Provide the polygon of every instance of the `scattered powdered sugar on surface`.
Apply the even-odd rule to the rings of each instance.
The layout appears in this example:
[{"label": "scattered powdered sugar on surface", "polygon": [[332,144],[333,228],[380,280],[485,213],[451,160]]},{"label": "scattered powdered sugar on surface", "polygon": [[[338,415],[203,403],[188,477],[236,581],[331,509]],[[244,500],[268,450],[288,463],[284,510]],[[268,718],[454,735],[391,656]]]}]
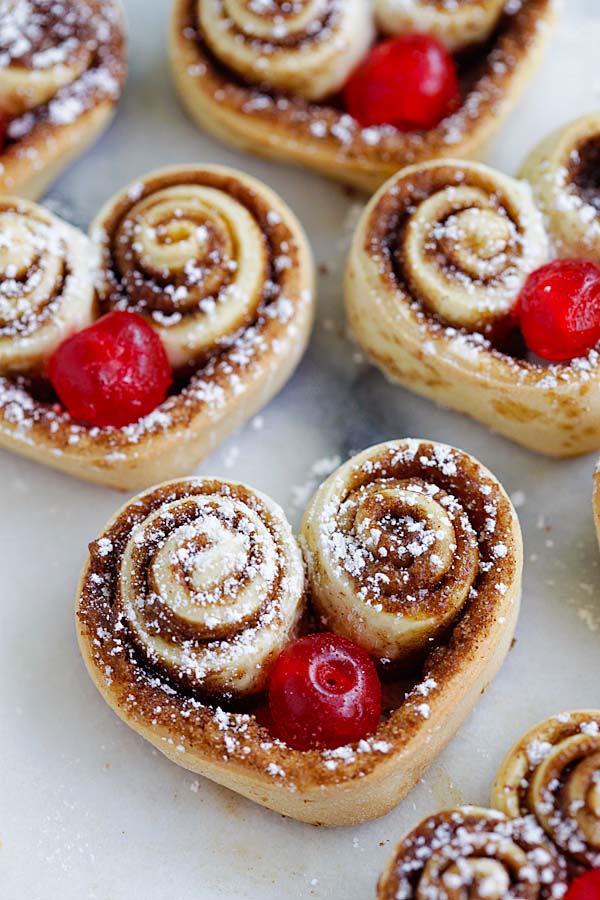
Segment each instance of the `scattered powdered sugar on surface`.
[{"label": "scattered powdered sugar on surface", "polygon": [[340,466],[342,461],[340,455],[335,455],[330,457],[324,457],[311,464],[306,480],[301,484],[292,486],[291,491],[292,498],[291,503],[292,508],[296,510],[303,510],[307,505],[310,498],[322,480],[328,476]]}]

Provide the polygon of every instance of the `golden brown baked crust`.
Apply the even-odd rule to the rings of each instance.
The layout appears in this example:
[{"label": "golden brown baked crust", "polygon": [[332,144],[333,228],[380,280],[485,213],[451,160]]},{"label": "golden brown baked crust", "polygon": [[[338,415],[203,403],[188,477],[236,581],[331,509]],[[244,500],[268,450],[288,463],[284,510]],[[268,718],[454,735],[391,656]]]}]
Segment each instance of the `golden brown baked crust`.
[{"label": "golden brown baked crust", "polygon": [[[436,128],[424,133],[403,133],[391,127],[361,129],[354,120],[334,105],[303,99],[297,92],[277,93],[242,79],[211,53],[196,13],[198,0],[175,0],[170,34],[171,62],[177,89],[190,115],[204,128],[228,142],[260,154],[297,163],[362,188],[374,190],[401,167],[411,163],[447,155],[469,157],[478,155],[516,102],[547,41],[554,16],[552,0],[523,0],[512,13],[508,4],[490,41],[474,50],[464,61],[466,91],[461,108]],[[363,0],[363,13],[355,17],[355,30],[359,36],[365,32],[363,17],[370,4]],[[336,7],[335,0],[312,4],[307,1],[302,8],[326,7],[330,14]],[[264,63],[264,82],[269,80],[269,58]],[[273,20],[272,10],[264,15]]]},{"label": "golden brown baked crust", "polygon": [[575,875],[585,869],[600,867],[600,710],[580,710],[556,715],[531,729],[512,749],[500,768],[492,790],[492,806],[511,816],[533,816],[553,843],[567,859],[571,873]]},{"label": "golden brown baked crust", "polygon": [[555,217],[544,221],[531,196],[529,187],[483,165],[452,160],[441,160],[407,168],[392,178],[369,203],[358,225],[348,259],[346,279],[346,306],[351,329],[368,356],[390,379],[444,405],[469,415],[518,443],[550,456],[573,456],[600,447],[600,357],[596,349],[571,361],[547,366],[529,356],[517,345],[515,354],[497,348],[515,325],[512,310],[528,275],[549,260],[551,252],[546,227],[553,238]]},{"label": "golden brown baked crust", "polygon": [[[159,331],[178,370],[175,389],[155,411],[137,423],[123,428],[91,428],[73,421],[47,394],[44,386],[23,377],[0,376],[0,444],[29,457],[79,477],[120,488],[134,489],[191,471],[206,454],[270,400],[292,374],[306,346],[312,322],[314,276],[312,258],[304,232],[289,208],[269,189],[256,180],[232,170],[215,167],[189,166],[159,170],[124,190],[108,203],[92,227],[93,243],[101,250],[101,277],[98,286],[98,314],[113,308],[138,310]],[[237,320],[221,319],[220,304],[234,297],[239,286],[245,303]],[[154,212],[158,209],[169,241],[154,240]],[[138,237],[146,252],[142,261],[137,256]],[[247,241],[255,255],[247,261]],[[185,248],[186,264],[182,266],[180,247]],[[170,199],[173,191],[177,199],[175,207]]]},{"label": "golden brown baked crust", "polygon": [[124,26],[120,4],[114,0],[61,0],[57,3],[50,0],[5,0],[1,14],[3,29],[0,39],[0,112],[7,121],[5,146],[0,151],[0,193],[16,194],[34,199],[40,196],[57,176],[100,135],[110,122],[122,92],[126,73]]},{"label": "golden brown baked crust", "polygon": [[377,900],[457,900],[468,897],[488,898],[492,900],[509,900],[517,897],[523,900],[552,900],[563,896],[568,886],[565,862],[547,839],[542,829],[530,819],[507,819],[497,812],[475,807],[466,807],[441,812],[423,821],[400,844],[378,884]]},{"label": "golden brown baked crust", "polygon": [[[186,505],[215,481],[195,479],[156,488],[124,507],[92,544],[80,586],[78,602],[78,629],[81,648],[91,676],[106,700],[122,718],[176,763],[210,778],[275,811],[312,824],[344,825],[366,821],[386,813],[411,790],[480,698],[500,666],[510,646],[519,609],[522,550],[518,519],[497,479],[464,452],[422,441],[398,441],[367,451],[350,464],[355,479],[366,480],[371,467],[392,468],[396,477],[420,479],[460,504],[478,537],[479,569],[467,599],[448,632],[434,642],[434,649],[407,673],[403,702],[384,715],[376,733],[361,742],[332,751],[296,752],[273,738],[252,706],[243,710],[211,689],[212,705],[207,704],[200,684],[190,690],[190,671],[181,672],[187,687],[158,661],[142,656],[126,622],[120,627],[121,603],[118,582],[124,570],[125,549],[149,514],[175,491]],[[308,549],[309,576],[317,579]],[[146,554],[147,540],[140,538],[140,552]],[[245,496],[256,493],[242,487]]]}]

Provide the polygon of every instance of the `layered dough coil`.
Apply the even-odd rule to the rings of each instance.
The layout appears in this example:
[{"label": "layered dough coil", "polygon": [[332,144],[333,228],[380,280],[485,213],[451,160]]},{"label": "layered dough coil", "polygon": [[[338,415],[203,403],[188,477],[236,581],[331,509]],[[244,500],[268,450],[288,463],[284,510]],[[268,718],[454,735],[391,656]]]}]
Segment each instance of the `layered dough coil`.
[{"label": "layered dough coil", "polygon": [[[522,552],[519,524],[511,504],[495,478],[469,455],[442,445],[409,439],[370,449],[342,468],[318,493],[308,509],[301,540],[306,562],[306,593],[315,608],[304,619],[305,585],[300,551],[278,506],[246,486],[214,479],[188,479],[159,486],[127,503],[91,544],[77,596],[77,627],[81,649],[92,679],[108,703],[133,728],[176,763],[213,780],[279,813],[313,824],[336,826],[362,823],[387,813],[412,789],[472,709],[497,672],[511,644],[519,608]],[[274,737],[264,705],[264,693],[273,657],[298,633],[316,627],[314,612],[330,615],[327,628],[354,636],[375,654],[396,654],[405,663],[400,692],[391,709],[386,705],[374,734],[335,750],[295,751]],[[377,548],[390,550],[383,573],[396,580],[377,596],[371,541],[378,527]],[[357,569],[339,574],[325,569],[321,554],[342,569],[350,554],[335,555],[341,546],[352,548]],[[368,533],[365,546],[356,545],[351,520],[356,523],[358,542]]]},{"label": "layered dough coil", "polygon": [[598,168],[600,164],[600,113],[583,116],[552,133],[535,148],[523,165],[520,175],[532,185],[535,199],[546,219],[556,253],[562,257],[575,257],[600,262],[600,190],[598,182]]},{"label": "layered dough coil", "polygon": [[490,900],[557,900],[566,893],[568,884],[566,868],[563,860],[547,839],[542,829],[531,821],[519,819],[509,820],[497,812],[474,807],[467,807],[442,812],[425,820],[401,842],[379,882],[377,900],[476,900],[481,897]]},{"label": "layered dough coil", "polygon": [[256,84],[265,83],[276,89],[299,95],[309,100],[317,100],[335,93],[343,86],[353,69],[367,50],[374,35],[369,5],[362,0],[298,0],[292,4],[284,0],[271,0],[258,4],[252,0],[209,0],[196,3],[198,25],[212,54],[244,79]]},{"label": "layered dough coil", "polygon": [[374,0],[378,24],[382,31],[389,34],[398,34],[414,32],[422,32],[434,35],[452,51],[461,50],[472,45],[485,42],[497,27],[506,4],[505,0],[465,0],[445,2],[445,0]]},{"label": "layered dough coil", "polygon": [[600,446],[600,358],[595,349],[583,358],[548,366],[522,353],[498,350],[515,329],[517,300],[528,276],[551,258],[555,222],[561,215],[546,220],[533,198],[530,186],[482,165],[455,160],[442,160],[404,169],[390,180],[369,203],[358,224],[348,260],[346,279],[346,304],[351,330],[371,360],[391,379],[430,399],[472,416],[513,440],[539,452],[556,456],[573,456]]},{"label": "layered dough coil", "polygon": [[[376,18],[371,0],[302,0],[292,3],[275,0],[256,3],[251,0],[174,0],[170,38],[171,63],[178,93],[190,114],[202,128],[233,144],[270,157],[292,161],[368,190],[374,190],[403,165],[453,153],[457,156],[477,156],[514,105],[545,46],[554,16],[552,0],[527,0],[517,5],[499,0],[464,0],[447,9],[445,4],[424,0],[396,3],[379,0]],[[364,128],[340,108],[337,96],[358,62],[367,55],[377,25],[390,31],[422,29],[439,33],[453,50],[477,43],[472,53],[460,63],[463,94],[461,107],[428,132],[403,132],[390,126]]]},{"label": "layered dough coil", "polygon": [[[266,302],[284,297],[288,282],[296,289],[297,274],[284,239],[277,248],[269,245],[269,232],[284,221],[276,203],[254,208],[252,183],[223,171],[191,168],[164,170],[127,189],[107,203],[92,225],[91,234],[101,251],[101,273],[97,288],[102,309],[123,309],[144,315],[161,336],[173,368],[183,368],[232,344],[254,320]],[[271,275],[284,272],[285,286],[279,290]]]},{"label": "layered dough coil", "polygon": [[27,201],[0,197],[0,375],[22,372],[40,374],[54,349],[72,332],[84,328],[92,321],[94,306],[92,279],[94,256],[90,241],[77,230],[40,207]]},{"label": "layered dough coil", "polygon": [[109,644],[115,652],[113,681],[142,682],[160,673],[175,692],[186,691],[221,702],[259,694],[266,686],[270,665],[295,634],[304,609],[304,573],[301,553],[281,510],[270,499],[240,484],[206,479],[166,483],[131,501],[90,547],[90,555],[80,590],[79,616],[82,651],[92,670],[98,644],[89,636],[101,634],[101,653],[106,653]]},{"label": "layered dough coil", "polygon": [[600,710],[583,710],[556,715],[530,730],[510,752],[497,775],[492,792],[492,805],[510,816],[532,815],[553,843],[566,858],[574,874],[584,869],[600,868]]},{"label": "layered dough coil", "polygon": [[378,445],[349,461],[323,484],[307,508],[302,528],[302,542],[310,573],[312,602],[324,626],[349,637],[385,664],[405,667],[446,640],[450,629],[468,613],[474,597],[493,599],[500,591],[518,605],[521,546],[515,515],[499,484],[468,455],[443,445],[407,441]]},{"label": "layered dough coil", "polygon": [[[263,184],[231,169],[192,166],[160,170],[135,183],[110,200],[91,226],[91,242],[71,228],[60,226],[43,211],[25,204],[14,223],[15,241],[8,232],[0,251],[0,354],[6,377],[0,380],[0,442],[26,455],[80,477],[131,490],[191,471],[201,458],[268,401],[291,375],[305,348],[312,323],[314,282],[312,257],[303,230],[287,206]],[[113,308],[142,314],[162,338],[175,374],[176,388],[158,408],[143,420],[124,428],[93,429],[74,421],[29,379],[9,376],[34,354],[40,365],[63,337]],[[32,305],[40,307],[41,328],[28,332]],[[93,248],[94,264],[86,263],[85,246]],[[38,252],[42,234],[51,252]]]},{"label": "layered dough coil", "polygon": [[17,193],[31,197],[37,197],[74,157],[80,154],[108,124],[121,94],[125,75],[124,27],[119,3],[113,2],[63,0],[60,4],[44,0],[0,0],[0,111],[6,131],[6,145],[0,148],[0,193]]}]

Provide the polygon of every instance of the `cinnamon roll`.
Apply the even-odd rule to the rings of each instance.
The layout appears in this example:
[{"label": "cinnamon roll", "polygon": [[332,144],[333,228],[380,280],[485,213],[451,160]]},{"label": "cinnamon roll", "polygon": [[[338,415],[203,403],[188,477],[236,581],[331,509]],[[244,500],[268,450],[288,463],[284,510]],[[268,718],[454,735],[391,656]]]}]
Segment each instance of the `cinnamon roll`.
[{"label": "cinnamon roll", "polygon": [[529,275],[550,259],[551,245],[543,218],[533,199],[529,186],[480,164],[451,160],[441,160],[407,168],[390,180],[368,204],[355,233],[346,269],[346,306],[351,329],[364,351],[389,379],[448,407],[466,413],[518,443],[548,455],[573,456],[600,447],[600,358],[594,348],[584,357],[546,366],[507,338],[516,333],[518,297]]},{"label": "cinnamon roll", "polygon": [[[261,698],[275,656],[296,633],[313,625],[313,614],[304,617],[304,573],[300,552],[280,509],[266,497],[240,484],[200,477],[163,484],[132,500],[115,516],[91,546],[78,592],[77,625],[81,650],[92,678],[106,700],[124,720],[176,763],[206,776],[271,809],[301,821],[332,826],[359,823],[385,814],[411,790],[481,696],[509,650],[519,606],[522,549],[518,520],[498,481],[472,458],[448,447],[417,441],[398,441],[363,454],[333,477],[338,485],[350,484],[344,515],[364,491],[364,503],[355,510],[357,520],[375,498],[376,482],[391,513],[378,519],[382,532],[380,547],[391,547],[388,571],[396,567],[397,594],[381,595],[381,609],[373,608],[374,620],[355,633],[367,647],[378,648],[372,636],[377,628],[380,651],[385,629],[392,645],[405,642],[399,622],[406,617],[405,635],[420,617],[430,619],[428,652],[404,667],[397,706],[386,710],[374,734],[337,749],[295,750],[272,736]],[[445,550],[477,567],[462,603],[457,600],[451,624],[440,610],[452,591],[445,591],[434,554],[446,552],[429,540],[430,526],[442,531],[444,510],[450,516],[446,528],[456,528],[458,544]],[[308,567],[308,594],[319,612],[326,584],[310,534],[331,485],[326,484],[309,507],[302,536]],[[350,606],[347,597],[328,597],[329,628],[341,632]],[[321,522],[326,548],[350,544],[351,536],[340,530],[336,541],[329,510],[323,508]],[[430,561],[404,561],[399,544],[409,532],[408,553],[414,556],[414,541],[429,545]],[[409,614],[402,567],[410,578],[423,584]],[[370,605],[368,568],[362,585],[355,585],[358,614]],[[412,492],[424,505],[404,513],[404,497],[393,506],[391,492]],[[427,570],[437,567],[441,588],[426,587]],[[426,524],[430,511],[423,497],[435,498],[440,508]],[[469,531],[469,549],[462,546],[459,530]],[[356,548],[355,561],[367,560],[367,550]],[[411,529],[413,520],[425,525],[417,536]]]},{"label": "cinnamon roll", "polygon": [[568,884],[566,867],[563,860],[546,838],[542,829],[529,819],[508,820],[497,812],[474,807],[443,811],[423,821],[400,844],[379,882],[377,900],[424,900],[428,898],[443,900],[458,900],[462,898],[488,898],[492,900],[509,900],[516,897],[531,900],[557,900],[566,894]]},{"label": "cinnamon roll", "polygon": [[0,141],[0,193],[16,193],[33,198],[39,196],[70,162],[87,148],[109,124],[123,89],[126,68],[124,30],[120,6],[116,1],[85,0],[81,2],[66,0],[58,4],[49,0],[0,0],[0,116],[6,133]]},{"label": "cinnamon roll", "polygon": [[[0,444],[76,476],[130,490],[190,471],[209,451],[265,404],[287,381],[304,351],[312,324],[314,272],[311,253],[302,228],[286,205],[262,183],[232,170],[215,167],[188,166],[151,173],[110,200],[91,227],[92,245],[99,256],[94,316],[119,308],[139,313],[159,332],[176,374],[176,388],[156,410],[132,426],[98,429],[74,421],[55,403],[46,386],[22,377],[0,377]],[[60,290],[89,296],[93,285],[81,270],[83,255],[75,254],[80,261],[71,277],[57,259],[47,277],[62,278]],[[17,257],[11,245],[4,252],[6,272],[24,268],[17,289],[26,292],[28,283],[38,285],[41,269],[37,258]],[[74,315],[81,308],[78,300],[64,326],[57,303],[47,305],[49,345],[51,336],[86,324]],[[18,355],[19,343],[11,336],[3,355]],[[20,301],[16,306],[24,322],[28,321]],[[61,232],[52,230],[52,240],[59,244]],[[14,290],[9,276],[4,292]]]},{"label": "cinnamon roll", "polygon": [[520,594],[521,537],[516,516],[498,481],[469,455],[444,445],[411,440],[392,442],[368,449],[348,462],[323,484],[307,508],[302,528],[302,541],[311,578],[312,602],[325,627],[349,637],[385,663],[406,665],[446,640],[450,631],[468,612],[474,597],[517,608]]},{"label": "cinnamon roll", "polygon": [[[304,574],[301,553],[281,510],[271,500],[241,484],[207,479],[193,479],[161,485],[127,503],[92,545],[82,580],[79,605],[79,634],[84,655],[92,676],[103,692],[109,691],[111,700],[127,687],[141,703],[145,685],[161,678],[177,693],[228,702],[259,694],[265,688],[270,664],[296,632],[304,604]],[[113,659],[111,678],[107,681],[103,661]]]},{"label": "cinnamon roll", "polygon": [[382,31],[389,34],[399,34],[407,32],[422,32],[434,35],[453,51],[461,50],[466,47],[485,42],[497,27],[506,4],[505,0],[463,0],[449,3],[438,0],[374,0],[378,24]]},{"label": "cinnamon roll", "polygon": [[369,5],[362,0],[303,0],[292,4],[283,0],[257,4],[249,0],[208,0],[196,4],[197,21],[210,53],[240,77],[253,84],[266,84],[272,88],[301,96],[308,100],[319,100],[333,94],[342,87],[353,69],[367,50],[374,35]]},{"label": "cinnamon roll", "polygon": [[412,30],[429,24],[438,30],[426,12],[431,6],[452,50],[478,41],[474,51],[460,62],[463,90],[461,107],[428,132],[402,132],[388,125],[364,128],[342,109],[334,97],[358,62],[366,55],[374,33],[374,11],[368,0],[304,0],[294,3],[272,2],[255,4],[246,0],[175,0],[170,33],[171,63],[178,92],[191,117],[202,127],[225,141],[266,156],[300,164],[359,187],[373,191],[402,166],[452,153],[457,156],[476,156],[512,108],[545,47],[554,16],[552,0],[526,0],[516,5],[497,0],[466,0],[453,15],[427,0],[402,5],[380,2],[379,21],[394,31],[390,7]]},{"label": "cinnamon roll", "polygon": [[521,171],[521,177],[528,180],[532,186],[536,202],[546,218],[556,252],[559,256],[584,258],[596,262],[600,261],[600,191],[598,185],[598,166],[600,162],[600,114],[590,114],[582,117],[562,127],[541,142],[528,157]]},{"label": "cinnamon roll", "polygon": [[510,752],[497,775],[492,792],[492,805],[510,816],[531,815],[535,818],[548,837],[566,858],[574,875],[586,868],[600,868],[600,710],[584,710],[560,714],[543,722],[529,731]]},{"label": "cinnamon roll", "polygon": [[15,198],[0,197],[0,375],[42,372],[51,353],[68,334],[85,327],[92,321],[94,309],[94,294],[92,285],[93,255],[91,243],[82,233],[35,204]]}]

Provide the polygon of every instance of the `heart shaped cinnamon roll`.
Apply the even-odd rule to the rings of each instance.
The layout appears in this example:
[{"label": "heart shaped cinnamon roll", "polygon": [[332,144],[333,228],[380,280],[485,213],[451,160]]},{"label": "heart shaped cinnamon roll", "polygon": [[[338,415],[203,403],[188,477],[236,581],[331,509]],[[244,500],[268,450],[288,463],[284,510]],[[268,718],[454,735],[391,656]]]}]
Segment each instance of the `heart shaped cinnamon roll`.
[{"label": "heart shaped cinnamon roll", "polygon": [[[468,454],[440,444],[408,439],[374,447],[348,462],[321,487],[307,510],[301,537],[308,577],[306,594],[301,552],[280,509],[263,495],[243,485],[204,477],[167,483],[134,498],[110,522],[90,547],[77,598],[77,624],[80,646],[91,677],[106,700],[126,722],[172,760],[282,814],[314,824],[341,825],[366,821],[386,813],[410,791],[480,698],[498,670],[510,646],[519,609],[522,557],[521,536],[517,516],[497,479]],[[296,750],[275,737],[274,721],[267,713],[264,694],[276,656],[297,634],[315,628],[315,620],[369,650],[393,684],[376,730],[357,742],[330,749]]]},{"label": "heart shaped cinnamon roll", "polygon": [[[361,188],[373,191],[402,166],[449,154],[468,157],[477,155],[513,107],[546,46],[554,16],[552,0],[524,0],[516,5],[502,0],[467,0],[458,4],[441,4],[436,0],[411,0],[401,4],[380,0],[374,5],[368,0],[302,0],[292,3],[281,2],[255,3],[250,0],[175,0],[170,33],[171,63],[178,92],[189,113],[200,126],[225,141],[266,156],[300,164]],[[383,34],[413,34],[421,31],[437,37],[457,56],[449,64],[457,69],[461,84],[460,100],[435,127],[358,122],[339,99],[354,70],[369,56],[378,27]]]},{"label": "heart shaped cinnamon roll", "polygon": [[[312,324],[314,271],[311,253],[301,225],[281,199],[261,183],[241,173],[217,167],[190,166],[167,169],[150,174],[111,199],[91,226],[91,240],[37,207],[20,201],[0,200],[0,223],[5,225],[0,243],[0,445],[71,474],[115,487],[132,489],[189,471],[224,438],[261,408],[287,381],[303,354]],[[138,313],[159,334],[170,361],[175,381],[172,391],[158,407],[130,425],[94,427],[72,418],[53,393],[44,367],[51,352],[62,339],[103,314],[116,310]]]},{"label": "heart shaped cinnamon roll", "polygon": [[114,113],[123,89],[126,68],[124,26],[120,5],[114,0],[61,0],[60,4],[47,0],[0,0],[0,195],[13,193],[32,198],[39,197],[68,164],[85,150],[107,127]]},{"label": "heart shaped cinnamon roll", "polygon": [[[593,317],[594,291],[600,295],[600,268],[588,262],[600,263],[600,222],[591,168],[595,145],[600,139],[600,117],[593,116],[574,124],[536,150],[522,172],[529,181],[513,179],[481,164],[445,159],[408,167],[393,177],[367,205],[355,233],[346,269],[346,309],[352,332],[367,355],[389,379],[445,406],[467,414],[518,443],[544,454],[562,457],[578,455],[600,447],[600,362],[596,331],[570,354],[565,349],[570,328]],[[539,309],[556,283],[555,312],[548,312],[547,321],[554,325],[560,354],[541,359],[527,343],[525,291],[537,291]],[[581,258],[563,263],[581,275],[581,298],[572,297],[573,311],[560,316],[559,303],[570,304],[569,293],[560,294],[560,261],[548,262],[555,255]],[[536,277],[548,277],[547,285],[536,286]],[[584,313],[587,289],[590,310]]]}]

